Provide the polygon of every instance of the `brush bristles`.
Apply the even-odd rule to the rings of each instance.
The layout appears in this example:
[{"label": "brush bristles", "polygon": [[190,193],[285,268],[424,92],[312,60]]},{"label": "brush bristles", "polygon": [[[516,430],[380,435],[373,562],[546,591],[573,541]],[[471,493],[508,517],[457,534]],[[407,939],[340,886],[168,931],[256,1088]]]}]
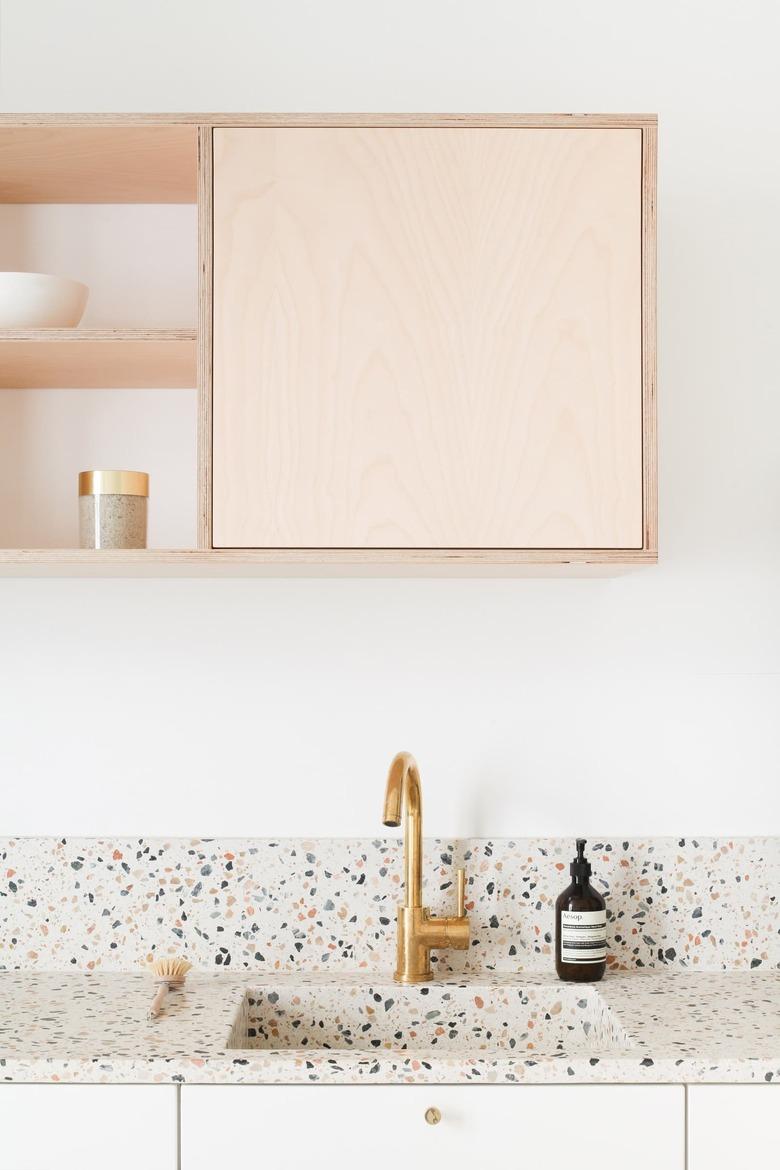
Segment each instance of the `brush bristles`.
[{"label": "brush bristles", "polygon": [[158,959],[151,964],[151,970],[156,977],[160,979],[171,980],[183,980],[192,965],[188,960],[180,958],[170,957]]}]

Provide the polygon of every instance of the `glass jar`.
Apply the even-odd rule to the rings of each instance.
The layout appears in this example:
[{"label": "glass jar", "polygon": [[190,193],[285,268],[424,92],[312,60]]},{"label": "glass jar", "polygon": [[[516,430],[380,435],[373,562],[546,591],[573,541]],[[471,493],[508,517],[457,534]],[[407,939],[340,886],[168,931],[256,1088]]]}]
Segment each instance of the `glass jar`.
[{"label": "glass jar", "polygon": [[90,549],[133,549],[146,547],[149,475],[142,472],[117,470],[92,470],[79,473],[79,525],[80,547]]}]

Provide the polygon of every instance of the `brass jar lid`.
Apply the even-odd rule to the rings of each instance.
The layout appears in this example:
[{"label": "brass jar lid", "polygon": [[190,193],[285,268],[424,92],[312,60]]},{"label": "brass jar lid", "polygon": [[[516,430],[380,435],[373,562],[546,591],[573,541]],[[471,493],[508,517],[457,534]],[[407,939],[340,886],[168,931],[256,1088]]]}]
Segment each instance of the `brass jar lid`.
[{"label": "brass jar lid", "polygon": [[149,475],[143,472],[120,470],[89,470],[79,473],[79,496],[108,494],[141,496],[148,497],[149,493]]}]

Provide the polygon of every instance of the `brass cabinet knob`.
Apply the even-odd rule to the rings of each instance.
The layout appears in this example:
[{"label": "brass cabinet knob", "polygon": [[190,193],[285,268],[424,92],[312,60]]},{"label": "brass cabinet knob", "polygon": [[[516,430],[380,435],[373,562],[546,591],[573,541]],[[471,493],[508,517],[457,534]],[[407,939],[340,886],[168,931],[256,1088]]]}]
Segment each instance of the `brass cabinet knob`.
[{"label": "brass cabinet knob", "polygon": [[430,1107],[426,1109],[424,1116],[426,1121],[430,1125],[437,1125],[441,1120],[442,1115],[439,1109],[435,1107]]}]

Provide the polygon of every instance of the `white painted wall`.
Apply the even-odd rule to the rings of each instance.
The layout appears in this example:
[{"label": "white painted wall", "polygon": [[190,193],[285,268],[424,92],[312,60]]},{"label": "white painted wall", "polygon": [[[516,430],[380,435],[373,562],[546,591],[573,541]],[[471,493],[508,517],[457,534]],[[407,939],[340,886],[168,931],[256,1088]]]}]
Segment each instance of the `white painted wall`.
[{"label": "white painted wall", "polygon": [[584,4],[577,0],[397,0],[392,3],[208,0],[0,0],[0,103],[5,110],[321,109],[326,110],[651,110],[660,114],[660,224],[661,566],[606,581],[271,580],[20,580],[0,582],[2,832],[329,834],[379,834],[383,771],[401,745],[418,753],[426,786],[428,831],[442,833],[780,833],[780,522],[780,397],[777,323],[780,256],[780,93],[776,65],[780,10],[771,0]]},{"label": "white painted wall", "polygon": [[[68,276],[87,284],[90,292],[81,325],[88,328],[140,328],[154,326],[173,328],[195,328],[197,321],[197,213],[195,205],[91,204],[0,204],[0,269],[38,271]],[[0,46],[2,42],[2,6],[0,2]],[[2,78],[2,54],[0,50],[0,74]]]}]

